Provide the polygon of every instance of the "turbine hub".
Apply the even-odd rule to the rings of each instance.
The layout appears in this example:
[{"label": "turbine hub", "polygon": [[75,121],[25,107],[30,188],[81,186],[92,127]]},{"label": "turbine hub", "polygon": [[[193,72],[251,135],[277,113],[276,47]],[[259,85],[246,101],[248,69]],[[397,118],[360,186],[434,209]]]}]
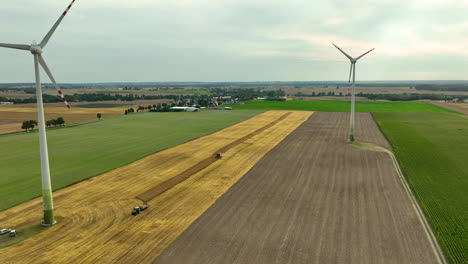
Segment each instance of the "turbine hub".
[{"label": "turbine hub", "polygon": [[30,52],[35,55],[39,55],[42,54],[42,49],[41,47],[37,45],[33,45],[32,47],[31,45]]}]

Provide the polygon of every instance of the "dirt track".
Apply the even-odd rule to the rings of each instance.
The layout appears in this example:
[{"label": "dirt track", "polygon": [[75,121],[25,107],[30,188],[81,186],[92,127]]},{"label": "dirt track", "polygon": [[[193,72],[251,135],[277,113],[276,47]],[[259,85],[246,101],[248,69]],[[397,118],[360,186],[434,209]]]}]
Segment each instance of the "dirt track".
[{"label": "dirt track", "polygon": [[[269,151],[309,117],[313,112],[293,111],[269,111],[215,133],[149,156],[138,161],[96,177],[76,184],[54,193],[56,213],[59,223],[47,230],[18,244],[0,250],[1,254],[0,263],[150,263],[224,193],[248,171]],[[150,201],[148,209],[138,216],[130,215],[132,207],[142,204],[136,196],[184,171],[210,156],[217,150],[277,120],[287,112],[293,112],[275,125],[235,146],[224,154],[223,158]],[[0,227],[18,228],[22,226],[40,223],[42,215],[41,199],[36,199],[0,212]]]},{"label": "dirt track", "polygon": [[[375,263],[437,263],[434,253],[407,195],[402,187],[389,156],[385,153],[364,151],[346,144],[348,114],[338,113],[316,113],[271,151],[171,245],[163,253],[154,263],[160,264],[167,263]],[[388,144],[368,113],[357,113],[356,140],[374,143],[389,148]]]}]

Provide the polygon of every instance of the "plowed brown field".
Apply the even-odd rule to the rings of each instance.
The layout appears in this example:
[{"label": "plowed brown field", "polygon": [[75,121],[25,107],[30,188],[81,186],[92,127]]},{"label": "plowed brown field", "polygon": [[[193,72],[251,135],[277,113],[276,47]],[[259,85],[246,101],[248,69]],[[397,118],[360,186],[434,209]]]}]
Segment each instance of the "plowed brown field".
[{"label": "plowed brown field", "polygon": [[[269,111],[218,132],[152,155],[136,162],[66,188],[54,193],[56,213],[59,223],[48,230],[15,245],[1,249],[1,263],[150,263],[194,221],[201,215],[223,194],[246,173],[266,154],[307,119],[313,112]],[[148,209],[137,216],[130,215],[132,208],[141,203],[136,196],[184,171],[210,156],[219,149],[275,121],[288,112],[292,113],[271,127],[237,145],[224,153],[223,158],[150,201]],[[16,227],[39,223],[42,216],[41,199],[36,199],[0,213],[0,226]]]},{"label": "plowed brown field", "polygon": [[[349,113],[323,113],[315,114],[271,151],[171,245],[163,253],[154,263],[160,264],[173,263],[209,264],[214,263],[252,263],[259,264],[282,263],[300,264],[321,263],[390,263],[423,264],[438,263],[430,241],[399,179],[392,160],[386,153],[361,150],[346,143]],[[356,136],[358,141],[365,141],[389,148],[389,145],[368,113],[357,113]]]}]

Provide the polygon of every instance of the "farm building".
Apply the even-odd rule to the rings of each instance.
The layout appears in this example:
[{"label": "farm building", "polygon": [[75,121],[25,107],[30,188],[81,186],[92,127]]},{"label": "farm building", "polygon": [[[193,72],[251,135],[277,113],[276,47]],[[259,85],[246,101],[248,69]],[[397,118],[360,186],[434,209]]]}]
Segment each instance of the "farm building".
[{"label": "farm building", "polygon": [[192,107],[170,107],[171,111],[178,112],[195,112],[199,110],[198,108]]}]

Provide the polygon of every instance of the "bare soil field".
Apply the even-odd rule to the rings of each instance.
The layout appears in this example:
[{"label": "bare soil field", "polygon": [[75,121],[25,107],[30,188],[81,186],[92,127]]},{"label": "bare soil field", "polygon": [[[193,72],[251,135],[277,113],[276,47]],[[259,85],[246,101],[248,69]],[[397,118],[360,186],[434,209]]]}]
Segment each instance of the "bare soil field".
[{"label": "bare soil field", "polygon": [[[78,102],[70,103],[71,108],[68,110],[62,102],[56,103],[49,103],[45,104],[45,120],[55,119],[62,116],[68,124],[80,123],[95,120],[97,120],[97,113],[101,113],[103,119],[105,118],[124,114],[125,109],[132,107],[138,107],[139,105],[146,106],[169,101],[167,100],[143,100],[139,101],[124,102],[118,101],[90,102]],[[37,120],[37,115],[36,104],[17,104],[13,105],[0,105],[0,134],[22,131],[21,126],[23,121],[30,120]],[[107,107],[100,107],[100,105],[104,105]],[[111,106],[116,104],[116,107]]]},{"label": "bare soil field", "polygon": [[[398,177],[391,159],[386,153],[361,150],[346,143],[349,113],[320,113],[315,114],[271,151],[171,245],[163,253],[154,263],[160,264],[167,263],[334,263],[438,263],[426,234]],[[368,113],[357,113],[356,137],[358,141],[369,142],[388,148],[389,145]]]},{"label": "bare soil field", "polygon": [[445,102],[427,101],[435,105],[449,109],[455,111],[468,115],[468,103],[453,103]]},{"label": "bare soil field", "polygon": [[[59,223],[47,230],[22,242],[2,249],[1,263],[150,263],[156,259],[166,247],[170,244],[267,153],[306,120],[313,113],[302,111],[269,111],[215,133],[160,152],[128,165],[63,189],[54,193],[56,213]],[[288,112],[292,112],[287,117],[270,127],[226,151],[222,158],[148,202],[149,208],[137,216],[132,216],[131,211],[134,206],[141,205],[141,201],[135,198],[140,194],[192,167],[201,161],[211,156],[216,151],[279,119]],[[35,199],[29,202],[0,212],[0,226],[18,228],[39,223],[42,217],[41,199]]]}]

